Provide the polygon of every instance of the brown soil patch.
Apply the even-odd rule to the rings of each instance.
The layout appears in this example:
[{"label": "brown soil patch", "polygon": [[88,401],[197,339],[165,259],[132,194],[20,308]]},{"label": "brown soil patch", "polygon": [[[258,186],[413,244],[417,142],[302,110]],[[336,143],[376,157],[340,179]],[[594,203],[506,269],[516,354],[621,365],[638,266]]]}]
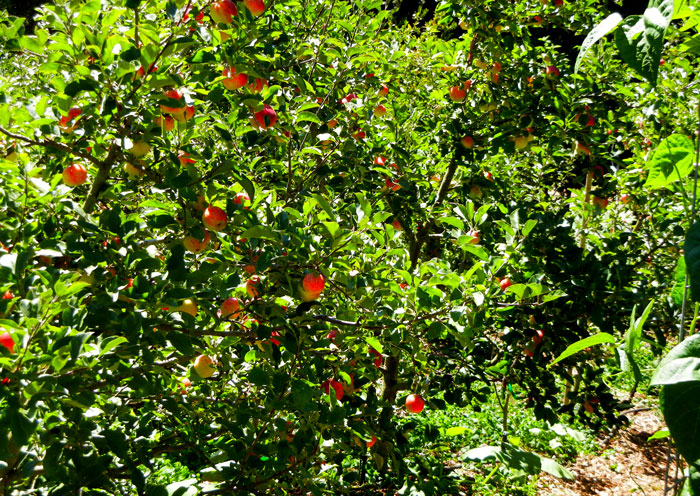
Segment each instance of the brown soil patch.
[{"label": "brown soil patch", "polygon": [[667,443],[664,439],[647,442],[648,437],[664,426],[663,422],[656,411],[644,411],[627,414],[631,424],[620,429],[613,439],[604,446],[601,440],[601,450],[596,455],[580,455],[573,466],[567,467],[576,477],[576,481],[566,481],[544,474],[538,480],[538,496],[626,496],[630,495],[663,496]]}]

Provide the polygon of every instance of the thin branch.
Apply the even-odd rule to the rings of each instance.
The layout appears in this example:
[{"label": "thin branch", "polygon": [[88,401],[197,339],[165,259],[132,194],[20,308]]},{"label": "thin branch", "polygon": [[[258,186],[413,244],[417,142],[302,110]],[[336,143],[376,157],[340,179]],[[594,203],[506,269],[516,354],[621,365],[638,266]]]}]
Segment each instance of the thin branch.
[{"label": "thin branch", "polygon": [[99,167],[101,163],[100,161],[91,155],[80,151],[77,151],[65,144],[51,140],[36,141],[21,135],[15,134],[0,126],[0,132],[7,136],[31,145],[47,148],[54,147],[80,157],[85,159]]}]

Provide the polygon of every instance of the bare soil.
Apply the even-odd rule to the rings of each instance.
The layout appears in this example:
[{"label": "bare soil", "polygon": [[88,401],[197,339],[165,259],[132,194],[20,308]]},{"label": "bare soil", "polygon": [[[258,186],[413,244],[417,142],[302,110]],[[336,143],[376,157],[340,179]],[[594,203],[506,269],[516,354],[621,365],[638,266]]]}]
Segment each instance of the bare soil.
[{"label": "bare soil", "polygon": [[666,464],[667,443],[665,439],[646,441],[649,437],[665,425],[655,410],[629,413],[630,424],[620,429],[612,439],[601,439],[600,450],[597,454],[579,456],[572,466],[567,467],[577,478],[573,481],[566,481],[544,474],[538,480],[538,496],[625,496],[630,495],[663,496]]}]

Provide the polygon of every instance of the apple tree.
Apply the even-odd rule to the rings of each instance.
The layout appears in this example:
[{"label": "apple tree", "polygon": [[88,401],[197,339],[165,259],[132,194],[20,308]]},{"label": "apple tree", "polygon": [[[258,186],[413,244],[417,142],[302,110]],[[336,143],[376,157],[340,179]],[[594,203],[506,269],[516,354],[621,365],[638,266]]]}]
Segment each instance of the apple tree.
[{"label": "apple tree", "polygon": [[[546,366],[571,343],[598,330],[623,333],[634,305],[670,288],[649,289],[655,274],[638,251],[659,238],[642,219],[659,205],[662,230],[672,225],[679,192],[607,206],[618,188],[642,188],[626,165],[646,152],[633,138],[646,109],[627,107],[639,96],[621,84],[632,76],[611,54],[608,63],[574,76],[570,56],[537,32],[545,23],[580,34],[596,24],[599,2],[441,2],[424,31],[395,23],[380,2],[214,1],[64,0],[40,8],[34,32],[26,32],[22,20],[5,16],[0,25],[5,52],[0,77],[1,189],[0,321],[1,337],[0,494],[39,486],[54,494],[90,488],[92,494],[166,494],[157,476],[162,459],[183,466],[192,494],[321,492],[364,482],[364,472],[344,470],[348,457],[368,461],[390,474],[384,485],[430,488],[405,440],[413,424],[404,417],[451,404],[477,409],[494,390],[504,401],[504,426],[513,385],[542,419],[568,412],[585,416],[584,400],[595,397],[601,406],[590,418],[608,415],[615,401],[599,374],[602,360]],[[662,126],[687,124],[669,112]],[[562,399],[563,381],[577,382],[584,379]]]}]

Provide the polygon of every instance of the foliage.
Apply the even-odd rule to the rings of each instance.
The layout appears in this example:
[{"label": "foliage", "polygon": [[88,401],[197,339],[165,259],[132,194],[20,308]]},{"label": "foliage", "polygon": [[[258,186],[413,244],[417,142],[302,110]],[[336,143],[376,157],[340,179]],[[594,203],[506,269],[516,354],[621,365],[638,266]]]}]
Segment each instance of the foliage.
[{"label": "foliage", "polygon": [[[437,495],[448,485],[441,477],[426,477],[401,417],[406,395],[421,394],[429,411],[457,407],[478,410],[495,394],[506,432],[513,388],[536,417],[554,423],[568,414],[594,425],[615,420],[616,400],[600,373],[607,356],[598,348],[553,361],[573,343],[605,332],[621,343],[635,306],[657,301],[644,339],[665,342],[665,332],[681,309],[667,275],[676,269],[688,203],[686,167],[674,176],[664,169],[668,155],[686,154],[695,96],[690,85],[694,61],[681,51],[672,25],[664,51],[674,51],[673,63],[660,67],[654,93],[605,45],[574,75],[573,57],[537,30],[550,29],[582,37],[608,12],[595,0],[577,3],[441,1],[426,29],[394,25],[379,1],[276,1],[256,16],[254,0],[239,4],[231,25],[214,23],[218,2],[66,0],[41,7],[33,34],[25,34],[23,21],[4,16],[0,38],[8,54],[0,68],[0,213],[0,291],[0,325],[15,343],[1,348],[0,495],[37,486],[55,495],[91,487],[95,494],[238,493],[342,492],[366,482],[351,468],[367,462],[386,476],[382,486]],[[87,166],[88,182],[70,187],[62,181],[64,169],[75,162]],[[503,439],[499,455],[527,462],[534,456],[509,451]],[[322,291],[304,286],[310,274],[326,279]],[[163,465],[175,468],[178,488],[164,481]],[[644,187],[660,170],[665,187]],[[222,211],[226,221],[212,222],[208,215]],[[247,74],[247,84],[235,84],[237,74]]]}]

